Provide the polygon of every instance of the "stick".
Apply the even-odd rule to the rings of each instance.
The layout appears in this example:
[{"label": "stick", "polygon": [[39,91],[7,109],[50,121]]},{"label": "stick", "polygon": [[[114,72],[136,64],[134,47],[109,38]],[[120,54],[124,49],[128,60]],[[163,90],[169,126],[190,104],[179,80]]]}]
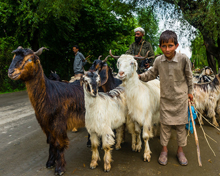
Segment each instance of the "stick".
[{"label": "stick", "polygon": [[199,144],[198,137],[195,125],[194,120],[192,115],[191,104],[190,99],[189,101],[189,105],[190,115],[191,119],[194,132],[195,141],[197,148],[197,153],[199,166],[202,166],[201,158]]}]

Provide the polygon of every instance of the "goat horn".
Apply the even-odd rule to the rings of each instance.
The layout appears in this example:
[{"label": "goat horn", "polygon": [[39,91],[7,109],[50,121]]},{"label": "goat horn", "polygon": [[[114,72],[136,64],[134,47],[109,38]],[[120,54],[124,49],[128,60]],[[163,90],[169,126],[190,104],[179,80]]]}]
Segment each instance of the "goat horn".
[{"label": "goat horn", "polygon": [[[138,57],[134,56],[134,59],[143,60],[147,58],[150,51],[150,50],[146,53],[145,57]],[[154,56],[153,55],[153,57],[154,57]],[[151,58],[151,57],[150,56],[150,58]]]},{"label": "goat horn", "polygon": [[99,61],[102,56],[101,54],[98,58]]},{"label": "goat horn", "polygon": [[48,50],[50,50],[45,47],[42,47],[35,52],[33,53],[36,55],[40,56],[42,54],[43,50],[43,49]]},{"label": "goat horn", "polygon": [[22,46],[18,46],[17,50],[18,49],[23,49],[23,47]]},{"label": "goat horn", "polygon": [[116,56],[112,55],[112,53],[110,49],[109,53],[112,58],[117,59],[121,56]]},{"label": "goat horn", "polygon": [[53,73],[52,69],[51,72],[52,73]]},{"label": "goat horn", "polygon": [[89,71],[85,71],[84,69],[84,74],[85,76],[88,72]]},{"label": "goat horn", "polygon": [[104,60],[101,61],[103,62],[107,62],[107,59],[112,56],[108,55]]}]

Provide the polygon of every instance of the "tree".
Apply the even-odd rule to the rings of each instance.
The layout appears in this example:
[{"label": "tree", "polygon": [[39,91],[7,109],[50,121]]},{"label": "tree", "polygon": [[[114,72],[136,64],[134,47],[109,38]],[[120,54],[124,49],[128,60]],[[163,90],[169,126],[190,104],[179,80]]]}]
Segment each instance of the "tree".
[{"label": "tree", "polygon": [[[69,80],[73,73],[73,66],[74,56],[72,48],[75,44],[79,45],[81,52],[86,56],[91,55],[90,61],[97,59],[99,55],[107,56],[110,48],[114,54],[120,55],[123,54],[134,40],[133,34],[133,30],[136,26],[141,25],[148,31],[147,37],[153,44],[156,36],[157,26],[156,21],[151,9],[142,8],[140,16],[133,14],[141,8],[134,9],[132,3],[127,3],[127,1],[115,0],[35,0],[31,1],[27,0],[19,0],[15,1],[9,0],[2,0],[0,3],[0,48],[1,52],[0,57],[0,91],[10,90],[16,87],[15,83],[7,77],[7,71],[13,56],[11,52],[19,46],[26,48],[30,48],[35,51],[42,46],[49,48],[49,51],[45,51],[40,57],[41,63],[45,73],[48,76],[51,70],[56,70],[62,79]],[[109,58],[108,64],[115,69],[116,62],[113,58]],[[87,70],[90,66],[88,63],[85,68]]]},{"label": "tree", "polygon": [[203,38],[200,32],[199,35],[197,35],[195,39],[191,42],[192,54],[191,61],[194,62],[195,68],[203,68],[203,67],[208,65],[206,53],[206,49],[204,43]]}]

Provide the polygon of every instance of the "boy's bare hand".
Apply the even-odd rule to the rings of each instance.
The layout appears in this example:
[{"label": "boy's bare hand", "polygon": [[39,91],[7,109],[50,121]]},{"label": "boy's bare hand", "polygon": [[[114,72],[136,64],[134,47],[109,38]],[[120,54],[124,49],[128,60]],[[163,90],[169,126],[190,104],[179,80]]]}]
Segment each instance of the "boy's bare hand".
[{"label": "boy's bare hand", "polygon": [[188,98],[192,101],[193,101],[193,95],[192,94],[188,94]]},{"label": "boy's bare hand", "polygon": [[138,76],[139,80],[141,77],[139,74]]}]

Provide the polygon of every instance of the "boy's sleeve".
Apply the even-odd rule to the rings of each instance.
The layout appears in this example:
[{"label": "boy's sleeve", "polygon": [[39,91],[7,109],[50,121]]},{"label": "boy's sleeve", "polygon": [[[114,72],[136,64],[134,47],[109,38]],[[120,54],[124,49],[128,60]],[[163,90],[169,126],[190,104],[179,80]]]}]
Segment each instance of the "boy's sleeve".
[{"label": "boy's sleeve", "polygon": [[145,82],[155,79],[158,75],[159,74],[158,71],[158,65],[159,61],[160,60],[156,59],[153,65],[153,68],[152,68],[145,72],[141,74],[140,75],[140,80],[144,81]]},{"label": "boy's sleeve", "polygon": [[188,94],[192,94],[193,87],[192,78],[192,73],[190,60],[187,56],[186,58],[186,62],[185,71],[186,79],[188,87]]}]

